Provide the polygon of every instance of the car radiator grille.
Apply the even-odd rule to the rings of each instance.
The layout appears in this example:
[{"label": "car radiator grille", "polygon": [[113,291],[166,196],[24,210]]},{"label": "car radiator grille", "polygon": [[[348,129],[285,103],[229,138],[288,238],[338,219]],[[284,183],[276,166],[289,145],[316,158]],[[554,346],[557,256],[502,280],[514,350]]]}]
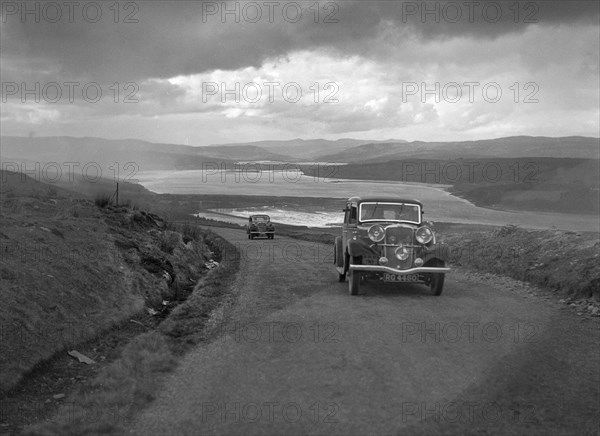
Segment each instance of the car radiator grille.
[{"label": "car radiator grille", "polygon": [[386,229],[386,244],[393,244],[397,245],[401,244],[406,245],[411,245],[414,243],[413,230],[414,229],[402,227],[392,227]]},{"label": "car radiator grille", "polygon": [[414,259],[414,250],[412,247],[408,247],[410,254],[407,260],[402,261],[398,260],[395,254],[395,251],[398,245],[413,245],[414,243],[413,229],[402,227],[392,227],[386,229],[386,234],[385,243],[395,246],[386,246],[385,255],[389,261],[389,265],[401,269],[407,269],[412,267]]},{"label": "car radiator grille", "polygon": [[266,230],[266,224],[264,223],[260,223],[257,225],[259,232],[265,232]]}]

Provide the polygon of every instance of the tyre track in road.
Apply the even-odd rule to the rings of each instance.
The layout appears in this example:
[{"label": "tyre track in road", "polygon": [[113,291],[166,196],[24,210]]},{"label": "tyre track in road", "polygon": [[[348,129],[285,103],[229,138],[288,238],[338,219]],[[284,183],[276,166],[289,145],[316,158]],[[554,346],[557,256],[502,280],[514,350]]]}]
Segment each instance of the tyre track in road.
[{"label": "tyre track in road", "polygon": [[[273,240],[248,240],[242,231],[221,228],[217,232],[238,247],[241,254],[240,268],[233,290],[238,299],[224,317],[223,334],[211,343],[202,344],[185,357],[174,374],[168,378],[161,396],[132,424],[131,431],[137,434],[423,434],[450,432],[526,433],[533,429],[553,435],[550,417],[578,410],[571,418],[583,419],[596,409],[588,404],[586,413],[583,400],[560,408],[544,399],[551,384],[540,387],[536,364],[536,354],[555,359],[558,351],[552,348],[552,335],[558,326],[564,328],[570,319],[551,304],[530,300],[500,288],[483,287],[451,272],[443,296],[433,297],[422,285],[364,284],[358,297],[348,297],[347,284],[338,283],[329,246],[277,237]],[[585,385],[575,371],[583,372],[582,377],[594,377],[593,360],[568,368],[547,362],[538,367],[558,377],[567,377],[578,389]],[[477,402],[477,417],[451,422],[446,405],[459,400]],[[515,420],[511,395],[516,393],[521,405],[533,405],[535,422]],[[580,330],[575,334],[563,333],[564,339],[580,352],[585,343],[579,337],[594,339],[593,333]],[[498,403],[502,415],[495,421],[480,411],[488,403]],[[598,394],[589,384],[585,395]]]}]

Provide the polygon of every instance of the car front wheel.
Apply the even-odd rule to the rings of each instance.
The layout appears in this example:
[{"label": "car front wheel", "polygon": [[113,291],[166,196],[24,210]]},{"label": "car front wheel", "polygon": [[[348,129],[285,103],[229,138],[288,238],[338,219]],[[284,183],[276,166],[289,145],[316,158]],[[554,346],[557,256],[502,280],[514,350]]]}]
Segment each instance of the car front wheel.
[{"label": "car front wheel", "polygon": [[349,295],[354,296],[358,295],[360,287],[360,272],[356,271],[350,271],[349,274]]},{"label": "car front wheel", "polygon": [[[341,241],[336,241],[334,249],[334,264],[336,265],[336,269],[338,273],[338,282],[345,282],[347,273],[347,269],[349,262],[349,257],[347,253],[341,254]],[[343,259],[340,266],[338,259]]]},{"label": "car front wheel", "polygon": [[[360,287],[361,273],[358,271],[354,270],[348,272],[349,280],[349,293],[352,297],[358,295]],[[355,257],[352,257],[352,264],[360,264],[359,259]]]},{"label": "car front wheel", "polygon": [[432,273],[431,276],[430,287],[431,291],[435,296],[439,296],[442,294],[444,283],[445,278],[445,274],[441,273]]}]

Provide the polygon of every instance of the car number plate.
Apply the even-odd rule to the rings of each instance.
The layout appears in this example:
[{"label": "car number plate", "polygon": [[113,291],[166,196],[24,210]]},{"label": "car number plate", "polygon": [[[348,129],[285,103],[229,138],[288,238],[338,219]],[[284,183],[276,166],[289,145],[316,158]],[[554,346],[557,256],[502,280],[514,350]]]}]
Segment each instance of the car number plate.
[{"label": "car number plate", "polygon": [[384,282],[419,282],[419,275],[417,274],[404,274],[406,275],[398,274],[384,273]]}]

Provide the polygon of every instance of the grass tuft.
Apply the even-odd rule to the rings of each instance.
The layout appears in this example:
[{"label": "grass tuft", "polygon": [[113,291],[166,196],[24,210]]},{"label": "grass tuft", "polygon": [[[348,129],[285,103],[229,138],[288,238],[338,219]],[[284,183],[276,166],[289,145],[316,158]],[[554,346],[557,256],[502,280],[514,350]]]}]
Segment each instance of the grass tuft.
[{"label": "grass tuft", "polygon": [[107,207],[108,205],[112,205],[112,200],[111,195],[105,194],[101,194],[97,196],[96,195],[94,202],[98,207],[103,208]]}]

